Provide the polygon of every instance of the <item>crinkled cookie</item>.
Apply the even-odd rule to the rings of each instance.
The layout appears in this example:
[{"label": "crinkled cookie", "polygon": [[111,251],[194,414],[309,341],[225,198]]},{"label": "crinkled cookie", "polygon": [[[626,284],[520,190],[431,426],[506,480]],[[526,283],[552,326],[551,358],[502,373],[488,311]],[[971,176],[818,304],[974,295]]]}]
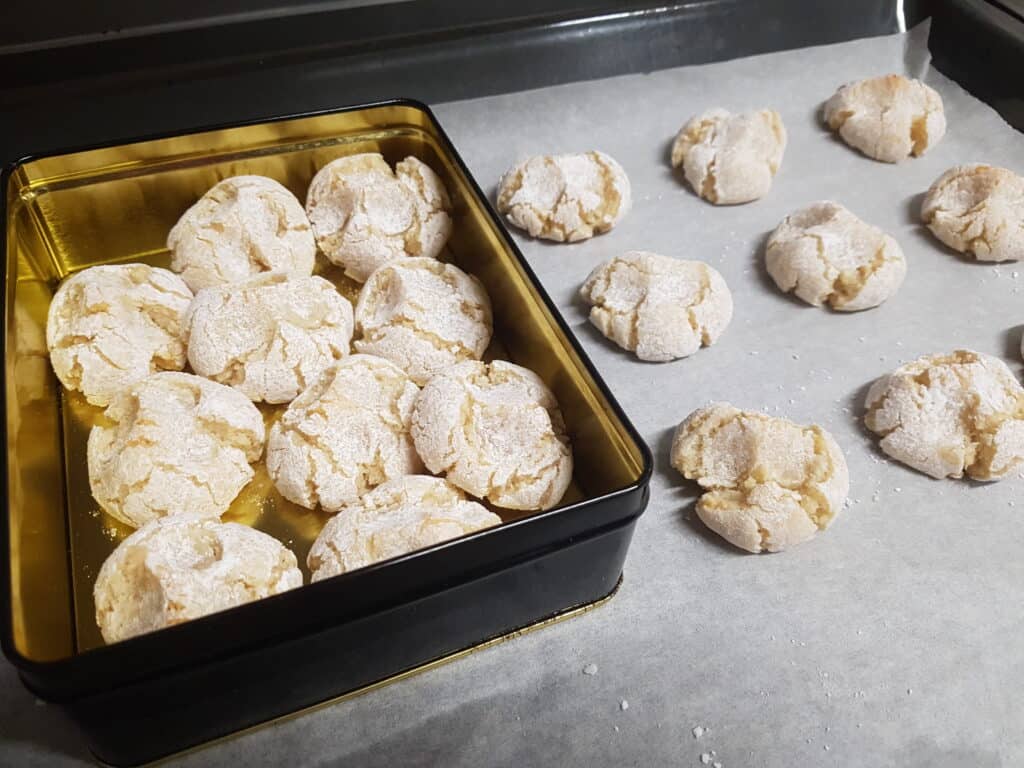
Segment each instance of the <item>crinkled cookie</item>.
[{"label": "crinkled cookie", "polygon": [[422,386],[434,375],[461,361],[480,359],[489,344],[492,332],[491,306],[486,292],[478,280],[452,265],[427,258],[412,258],[392,262],[376,270],[362,288],[356,307],[356,351],[384,357],[399,366],[417,384]]},{"label": "crinkled cookie", "polygon": [[302,576],[293,553],[271,536],[238,523],[223,523],[200,515],[183,514],[152,521],[125,539],[104,562],[94,586],[96,620],[105,642],[112,643],[211,614],[301,586]]},{"label": "crinkled cookie", "polygon": [[473,495],[509,509],[527,510],[548,509],[559,503],[572,477],[572,457],[562,416],[553,394],[538,376],[526,368],[503,361],[489,363],[465,361],[432,378],[416,400],[412,414],[411,433],[420,457],[431,472],[444,473],[450,482]]},{"label": "crinkled cookie", "polygon": [[514,225],[527,231],[531,236],[562,242],[576,242],[610,230],[627,214],[631,206],[631,187],[625,171],[613,158],[599,151],[591,151],[586,153],[534,156],[512,167],[500,180],[497,199],[498,210]]},{"label": "crinkled cookie", "polygon": [[920,156],[940,141],[946,131],[946,122],[941,98],[935,90],[921,82],[898,75],[891,74],[843,85],[824,105],[824,118],[830,129],[837,132],[846,143],[872,158],[885,162],[896,163],[910,156]]},{"label": "crinkled cookie", "polygon": [[93,405],[107,405],[120,390],[158,371],[167,370],[180,371],[186,364],[185,316],[193,294],[180,278],[167,270],[140,264],[91,267],[75,273],[62,282],[49,307],[46,331],[46,341],[54,370],[65,389],[81,391]]},{"label": "crinkled cookie", "polygon": [[422,466],[409,434],[411,411],[419,389],[396,365],[382,358],[356,353],[345,358],[329,368],[291,403],[271,429],[267,449],[267,468],[276,488],[285,498],[306,508],[320,507],[333,512],[356,500],[373,488],[387,480],[422,471]]},{"label": "crinkled cookie", "polygon": [[841,311],[856,311],[878,306],[897,292],[906,274],[906,260],[897,242],[879,229],[862,221],[843,206],[832,202],[818,202],[787,216],[769,238],[766,250],[767,271],[782,291],[794,293],[807,303],[817,306],[827,303],[831,308]]},{"label": "crinkled cookie", "polygon": [[260,459],[266,434],[261,414],[244,395],[229,387],[187,373],[158,373],[121,391],[106,410],[105,420],[91,429],[87,445],[89,475],[93,496],[105,511],[130,526],[139,527],[155,519],[186,512],[219,518],[254,474],[249,464]]},{"label": "crinkled cookie", "polygon": [[340,158],[324,166],[312,180],[307,194],[306,209],[320,248],[331,262],[343,267],[348,276],[362,284],[376,268],[395,259],[418,256],[436,258],[446,243],[451,232],[451,201],[442,181],[432,169],[412,155],[398,163],[394,171],[379,153],[364,153]]},{"label": "crinkled cookie", "polygon": [[830,434],[819,426],[803,426],[780,418],[740,410],[727,403],[713,403],[690,414],[677,428],[671,450],[671,465],[688,479],[696,480],[704,491],[695,508],[699,517],[708,527],[736,546],[752,553],[780,551],[801,543],[828,527],[842,508],[850,487],[846,458]]},{"label": "crinkled cookie", "polygon": [[580,290],[581,297],[591,306],[590,320],[605,336],[643,360],[666,361],[691,355],[701,347],[713,344],[729,324],[734,309],[731,294],[722,276],[704,262],[680,260],[648,252],[632,251],[603,264],[594,269]]},{"label": "crinkled cookie", "polygon": [[965,473],[972,479],[985,481],[1002,479],[1024,461],[1024,390],[1004,363],[996,358],[967,350],[957,350],[951,353],[925,356],[901,366],[872,385],[866,397],[866,426],[881,436],[880,447],[890,456],[934,478],[961,478]]},{"label": "crinkled cookie", "polygon": [[984,165],[956,166],[947,171],[932,184],[924,199],[921,212],[922,220],[939,240],[956,251],[973,255],[977,260],[994,262],[1024,259],[1024,178],[1006,169]]},{"label": "crinkled cookie", "polygon": [[739,114],[733,114],[717,107],[693,118],[680,129],[672,148],[671,159],[673,167],[681,170],[695,192],[709,202],[720,205],[745,203],[761,198],[769,192],[773,178],[781,164],[787,141],[787,134],[779,114],[771,109]]},{"label": "crinkled cookie", "polygon": [[310,225],[301,204],[289,190],[275,180],[263,176],[245,175],[227,178],[215,185],[196,203],[186,211],[169,233],[167,243],[171,253],[171,269],[179,274],[194,292],[212,286],[242,281],[263,272],[280,271],[294,277],[308,277],[314,269],[316,248]]},{"label": "crinkled cookie", "polygon": [[268,273],[243,282],[200,290],[190,308],[187,321],[189,335],[188,360],[196,373],[235,388],[251,400],[278,404],[291,401],[330,365],[348,354],[353,327],[352,305],[327,281],[316,276],[293,279],[282,273]]},{"label": "crinkled cookie", "polygon": [[314,582],[424,548],[477,531],[502,524],[501,518],[476,502],[468,500],[460,490],[443,479],[421,475],[411,475],[387,481],[346,507],[329,520],[311,547],[307,561]]}]

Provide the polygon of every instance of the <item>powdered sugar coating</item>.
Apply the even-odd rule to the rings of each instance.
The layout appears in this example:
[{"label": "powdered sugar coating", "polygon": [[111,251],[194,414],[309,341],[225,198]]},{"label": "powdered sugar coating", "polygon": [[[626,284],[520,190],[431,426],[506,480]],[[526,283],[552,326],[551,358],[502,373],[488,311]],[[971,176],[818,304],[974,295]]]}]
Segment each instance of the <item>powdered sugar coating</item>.
[{"label": "powdered sugar coating", "polygon": [[317,276],[292,279],[282,273],[267,273],[243,282],[200,290],[190,308],[187,321],[189,335],[188,360],[196,373],[235,388],[251,400],[278,403],[290,402],[327,367],[348,354],[353,327],[352,305],[327,281]]},{"label": "powdered sugar coating", "polygon": [[572,458],[562,416],[553,394],[536,374],[525,368],[505,361],[483,362],[463,361],[431,379],[415,401],[410,430],[417,450],[430,472],[444,473],[450,482],[469,493],[509,509],[549,509],[560,501],[572,477]]},{"label": "powdered sugar coating", "polygon": [[102,565],[94,587],[96,620],[105,641],[111,643],[194,619],[302,586],[302,576],[293,553],[271,536],[237,523],[223,523],[200,515],[183,514],[152,521],[122,541]]},{"label": "powdered sugar coating", "polygon": [[443,479],[421,475],[410,475],[385,482],[343,509],[329,520],[311,547],[307,561],[314,582],[500,524],[502,519],[475,501],[467,500],[460,490]]},{"label": "powdered sugar coating", "polygon": [[824,105],[824,118],[830,129],[839,133],[845,142],[870,157],[885,162],[896,163],[910,156],[918,157],[941,140],[947,128],[941,96],[935,90],[918,80],[907,78],[901,75],[892,74],[859,81],[842,86]]},{"label": "powdered sugar coating", "polygon": [[924,198],[921,211],[922,220],[940,241],[957,251],[970,254],[980,261],[998,262],[1024,259],[1024,177],[1003,168],[984,165],[964,165],[949,169],[932,184]]},{"label": "powdered sugar coating", "polygon": [[581,296],[591,306],[590,320],[605,336],[643,360],[666,361],[691,355],[701,347],[713,344],[729,325],[733,310],[731,294],[722,276],[704,262],[679,260],[649,252],[632,251],[596,267],[580,289]]},{"label": "powdered sugar coating", "polygon": [[291,403],[271,429],[268,441],[267,468],[276,488],[287,499],[308,508],[320,507],[335,512],[386,480],[421,471],[422,466],[409,434],[412,407],[419,389],[394,363],[370,355],[354,354],[331,366]]},{"label": "powdered sugar coating", "polygon": [[631,188],[627,175],[620,164],[604,152],[592,151],[588,153],[534,156],[516,164],[503,176],[499,185],[497,200],[497,208],[512,224],[525,230],[532,236],[562,242],[577,242],[611,230],[631,209]]},{"label": "powdered sugar coating", "polygon": [[116,393],[127,386],[161,370],[182,370],[186,361],[185,315],[193,294],[180,278],[169,271],[141,264],[91,266],[64,279],[56,292],[48,310],[46,340],[52,366],[65,389],[80,391],[93,405],[107,405]]},{"label": "powdered sugar coating", "polygon": [[783,292],[793,291],[799,298],[815,306],[826,304],[839,311],[855,311],[878,306],[897,292],[906,275],[906,260],[897,242],[879,229],[864,222],[838,203],[825,201],[812,204],[786,217],[769,238],[766,250],[766,269]]},{"label": "powdered sugar coating", "polygon": [[710,528],[736,546],[753,553],[780,551],[801,543],[828,527],[842,508],[849,490],[849,474],[844,455],[830,434],[816,425],[805,427],[780,418],[740,410],[727,403],[712,403],[691,413],[677,428],[671,450],[672,466],[689,479],[696,480],[704,491],[696,507],[697,515]]},{"label": "powdered sugar coating", "polygon": [[865,421],[867,427],[881,436],[880,446],[890,456],[937,479],[967,475],[974,480],[1000,480],[1024,462],[1024,390],[1004,363],[996,358],[968,350],[956,350],[951,353],[924,356],[901,366],[872,385],[867,395]]},{"label": "powdered sugar coating", "polygon": [[395,259],[418,256],[437,258],[451,233],[451,201],[442,181],[432,169],[412,155],[398,163],[394,171],[379,153],[365,153],[339,158],[324,166],[312,180],[307,195],[306,210],[320,248],[331,262],[343,267],[347,275],[358,282],[364,282],[375,269]]},{"label": "powdered sugar coating", "polygon": [[687,181],[699,196],[714,204],[737,204],[759,199],[769,192],[773,178],[781,164],[787,142],[787,135],[779,114],[771,109],[737,114],[716,107],[690,119],[679,131],[672,147],[671,160],[673,167],[682,170]]},{"label": "powdered sugar coating", "polygon": [[105,412],[105,420],[92,428],[86,448],[92,494],[104,510],[121,521],[136,528],[160,517],[188,512],[219,518],[254,474],[250,464],[260,458],[266,433],[261,415],[248,399],[233,389],[188,373],[158,373],[119,392]]},{"label": "powdered sugar coating", "polygon": [[224,179],[213,187],[185,212],[169,233],[167,243],[171,253],[171,269],[179,274],[194,292],[212,286],[242,281],[263,272],[280,271],[294,277],[309,276],[314,268],[316,248],[309,222],[301,205],[292,193],[277,181],[263,176],[243,175]]},{"label": "powdered sugar coating", "polygon": [[478,280],[453,265],[426,258],[410,258],[391,262],[376,270],[366,282],[359,296],[355,312],[356,332],[355,349],[359,352],[381,356],[395,363],[418,385],[422,386],[434,375],[461,361],[481,358],[490,341],[492,330],[491,305],[486,292]]}]

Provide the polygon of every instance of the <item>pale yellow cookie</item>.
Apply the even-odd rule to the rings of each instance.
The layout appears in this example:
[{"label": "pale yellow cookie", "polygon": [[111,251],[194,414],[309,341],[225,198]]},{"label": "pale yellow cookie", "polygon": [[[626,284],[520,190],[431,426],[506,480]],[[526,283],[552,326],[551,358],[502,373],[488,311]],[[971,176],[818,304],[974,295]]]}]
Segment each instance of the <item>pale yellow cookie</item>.
[{"label": "pale yellow cookie", "polygon": [[925,356],[901,366],[872,385],[867,395],[865,421],[867,427],[881,436],[880,446],[888,455],[934,478],[960,478],[966,473],[971,479],[987,481],[1003,479],[1024,462],[1024,390],[1004,363],[996,358],[967,350],[957,350],[951,353]]},{"label": "pale yellow cookie", "polygon": [[501,524],[501,518],[476,502],[468,500],[460,490],[443,479],[421,475],[410,475],[385,482],[356,501],[348,505],[328,521],[311,547],[307,561],[314,582],[424,548],[477,531]]},{"label": "pale yellow cookie", "polygon": [[376,270],[366,282],[359,296],[355,312],[356,338],[354,345],[355,351],[381,356],[395,363],[417,384],[422,386],[434,375],[463,360],[480,359],[489,344],[492,332],[491,305],[486,292],[478,280],[453,265],[426,258],[410,258],[391,262]]},{"label": "pale yellow cookie", "polygon": [[910,79],[900,75],[891,74],[843,85],[824,105],[824,118],[830,129],[838,133],[846,143],[870,157],[884,162],[895,163],[909,156],[918,157],[939,142],[945,133],[946,123],[942,100],[936,91],[918,80]]},{"label": "pale yellow cookie", "polygon": [[357,282],[363,283],[375,269],[393,260],[417,256],[436,258],[446,243],[451,232],[451,201],[442,181],[432,169],[412,155],[398,163],[393,170],[379,153],[366,153],[339,158],[324,166],[312,180],[307,195],[306,210],[320,248],[330,261],[344,268],[346,274]]},{"label": "pale yellow cookie", "polygon": [[294,277],[311,275],[315,263],[316,247],[309,223],[301,205],[291,192],[275,180],[263,176],[245,175],[227,178],[218,183],[185,212],[169,233],[167,242],[171,255],[171,269],[179,274],[194,292],[211,286],[242,281],[263,272],[278,271]]},{"label": "pale yellow cookie", "polygon": [[357,499],[386,480],[421,471],[422,467],[409,435],[411,411],[419,389],[396,365],[382,358],[363,354],[356,354],[345,358],[329,368],[291,403],[271,429],[267,449],[267,468],[276,488],[287,499],[308,508],[319,507],[334,512]]},{"label": "pale yellow cookie", "polygon": [[105,642],[112,643],[181,623],[292,589],[302,585],[302,576],[293,553],[271,536],[237,523],[224,523],[195,514],[184,514],[152,521],[122,541],[102,565],[94,587],[96,620]]},{"label": "pale yellow cookie", "polygon": [[497,209],[514,225],[527,231],[531,236],[562,242],[577,242],[611,230],[631,209],[631,188],[627,175],[620,164],[604,152],[592,151],[587,153],[535,156],[516,164],[501,178],[497,198]]},{"label": "pale yellow cookie", "polygon": [[185,315],[193,294],[179,277],[166,270],[141,264],[90,267],[73,274],[62,282],[49,307],[46,331],[46,342],[54,370],[65,389],[80,391],[93,405],[107,405],[120,390],[158,371],[183,369],[186,361]]},{"label": "pale yellow cookie", "polygon": [[350,303],[326,280],[315,276],[292,279],[282,273],[268,273],[243,282],[200,290],[190,308],[187,323],[189,337],[188,360],[196,373],[233,387],[255,402],[282,403],[291,401],[327,367],[348,354],[353,327],[353,312]]},{"label": "pale yellow cookie", "polygon": [[257,461],[262,453],[265,431],[261,414],[244,395],[229,387],[187,373],[158,373],[119,392],[105,412],[105,420],[93,427],[88,438],[87,453],[90,483],[93,495],[102,508],[120,521],[136,528],[160,517],[187,512],[218,518],[254,475],[249,463]]},{"label": "pale yellow cookie", "polygon": [[672,147],[671,162],[674,168],[680,169],[695,192],[709,202],[720,205],[746,203],[761,198],[769,192],[773,178],[781,164],[787,142],[787,135],[779,113],[772,110],[761,110],[738,115],[717,107],[692,118],[679,131]]},{"label": "pale yellow cookie", "polygon": [[708,527],[734,545],[749,552],[777,552],[806,541],[829,526],[841,510],[849,491],[849,475],[844,455],[830,434],[819,426],[804,426],[776,417],[740,410],[727,403],[713,403],[690,414],[677,428],[671,450],[671,465],[688,479],[696,480],[704,491],[696,506],[697,515]]},{"label": "pale yellow cookie", "polygon": [[826,303],[837,311],[856,311],[878,306],[897,292],[906,274],[906,261],[898,243],[879,229],[862,221],[841,205],[826,201],[812,204],[788,216],[769,237],[765,255],[767,271],[782,291],[794,293],[807,303],[818,307]]},{"label": "pale yellow cookie", "polygon": [[924,223],[940,241],[957,251],[971,255],[980,261],[1000,262],[1024,259],[1024,177],[1003,168],[984,165],[964,165],[949,169],[931,185],[922,203],[921,216]]},{"label": "pale yellow cookie", "polygon": [[448,480],[469,493],[509,509],[548,509],[559,503],[571,479],[573,462],[562,416],[553,394],[538,376],[526,368],[503,361],[483,362],[465,361],[430,379],[416,400],[412,414],[411,431],[416,449],[430,472],[444,473]]},{"label": "pale yellow cookie", "polygon": [[731,294],[724,280],[717,271],[703,262],[679,260],[649,252],[632,251],[594,268],[579,292],[590,306],[590,321],[607,337],[642,360],[666,361],[691,355],[702,346],[710,346],[719,338],[731,320],[733,308]]}]

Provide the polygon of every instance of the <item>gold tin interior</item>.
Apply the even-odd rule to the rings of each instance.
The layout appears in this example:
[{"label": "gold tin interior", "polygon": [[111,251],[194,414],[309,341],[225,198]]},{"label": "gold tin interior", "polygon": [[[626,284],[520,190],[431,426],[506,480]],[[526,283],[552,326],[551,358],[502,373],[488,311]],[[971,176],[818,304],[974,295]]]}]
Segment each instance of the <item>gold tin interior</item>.
[{"label": "gold tin interior", "polygon": [[[92,586],[102,562],[131,530],[100,511],[90,492],[85,454],[87,433],[103,412],[75,393],[63,392],[49,365],[44,337],[48,304],[61,278],[91,265],[136,261],[167,267],[166,234],[182,213],[215,183],[234,174],[261,174],[279,180],[302,200],[314,172],[339,155],[378,151],[392,164],[412,154],[439,172],[453,198],[453,233],[444,257],[483,281],[493,303],[495,334],[489,356],[505,358],[535,370],[559,399],[573,446],[576,473],[563,504],[597,497],[637,483],[643,473],[643,457],[524,272],[427,111],[413,104],[394,104],[198,133],[26,161],[11,170],[6,190],[5,356],[9,526],[12,628],[15,651],[31,661],[57,661],[103,644],[94,620]],[[293,549],[305,574],[305,554],[329,515],[288,503],[274,490],[261,461],[254,477],[223,518],[246,523],[275,536]],[[317,269],[353,301],[358,288],[321,258]],[[529,514],[495,509],[506,522]],[[285,406],[263,407],[268,422]]]}]

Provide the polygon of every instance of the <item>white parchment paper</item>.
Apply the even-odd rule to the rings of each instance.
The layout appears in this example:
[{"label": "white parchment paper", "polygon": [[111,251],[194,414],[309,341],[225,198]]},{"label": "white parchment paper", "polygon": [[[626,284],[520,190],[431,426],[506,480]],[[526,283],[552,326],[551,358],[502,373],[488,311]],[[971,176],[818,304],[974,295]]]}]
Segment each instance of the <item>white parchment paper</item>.
[{"label": "white parchment paper", "polygon": [[[979,160],[1024,172],[1024,138],[985,105],[927,66],[926,26],[907,34],[441,105],[436,113],[480,183],[490,192],[513,161],[531,154],[603,149],[624,164],[633,184],[635,209],[612,233],[570,247],[518,238],[525,254],[620,402],[656,454],[651,504],[638,525],[620,592],[610,603],[581,618],[537,632],[407,681],[192,755],[182,765],[217,765],[674,766],[765,766],[1012,766],[1024,763],[1024,480],[985,485],[931,479],[886,459],[859,424],[863,396],[870,381],[913,357],[963,346],[1000,356],[1019,374],[1024,301],[1024,266],[974,264],[940,245],[917,222],[921,193],[950,165]],[[846,452],[852,479],[851,504],[826,534],[779,555],[746,556],[706,532],[692,511],[697,492],[667,465],[671,431],[688,412],[713,398],[828,427]],[[593,266],[631,248],[709,262],[725,276],[736,302],[735,318],[717,345],[670,364],[645,364],[606,341],[590,325],[575,292]],[[909,261],[909,274],[899,294],[879,308],[849,316],[809,307],[780,293],[763,270],[762,241],[787,213],[819,198],[836,200],[898,239]],[[719,208],[703,202],[675,178],[667,162],[669,143],[685,119],[714,105],[735,111],[766,106],[779,110],[790,134],[785,159],[769,196],[754,204]],[[926,156],[893,166],[871,161],[833,138],[820,123],[819,106],[843,82],[889,72],[921,76],[943,96],[950,131]],[[10,718],[33,707],[6,665]]]}]

